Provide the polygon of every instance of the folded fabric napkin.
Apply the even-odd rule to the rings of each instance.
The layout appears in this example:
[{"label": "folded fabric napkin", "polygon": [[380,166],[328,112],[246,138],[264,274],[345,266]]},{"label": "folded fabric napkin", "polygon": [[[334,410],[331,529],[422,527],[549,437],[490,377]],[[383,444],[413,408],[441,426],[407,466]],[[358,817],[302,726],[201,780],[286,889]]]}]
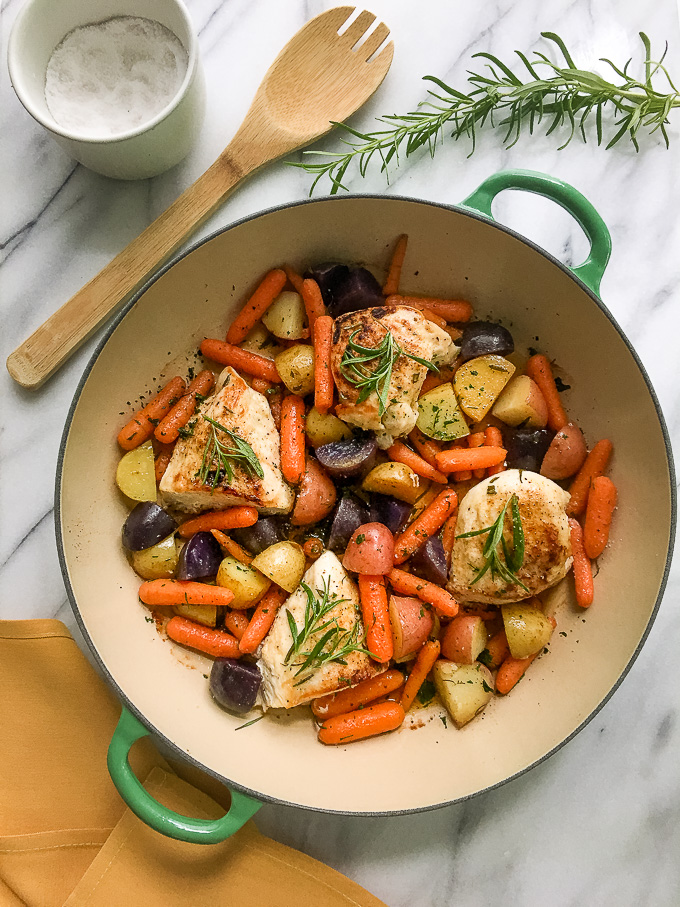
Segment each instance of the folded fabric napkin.
[{"label": "folded fabric napkin", "polygon": [[[149,907],[200,907],[227,903],[231,907],[290,907],[307,904],[328,907],[384,907],[383,903],[355,883],[309,857],[260,835],[252,820],[227,841],[212,845],[188,844],[165,837],[145,826],[122,802],[105,768],[107,749],[120,713],[120,705],[79,649],[65,626],[57,620],[0,621],[0,684],[3,717],[0,735],[0,906],[7,907],[112,907],[122,904]],[[147,737],[137,742],[130,753],[131,766],[153,796],[177,812],[215,820],[229,807],[229,792],[214,779],[185,764],[169,765]]]}]

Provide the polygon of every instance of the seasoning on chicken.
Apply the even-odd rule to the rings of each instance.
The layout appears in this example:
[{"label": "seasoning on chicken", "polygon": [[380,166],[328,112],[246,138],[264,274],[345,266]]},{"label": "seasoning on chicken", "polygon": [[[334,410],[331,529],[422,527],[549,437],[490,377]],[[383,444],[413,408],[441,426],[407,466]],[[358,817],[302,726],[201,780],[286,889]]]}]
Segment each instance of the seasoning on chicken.
[{"label": "seasoning on chicken", "polygon": [[[159,486],[163,501],[168,505],[186,512],[194,513],[206,510],[223,509],[236,505],[253,505],[260,513],[288,513],[294,504],[294,491],[284,482],[280,461],[280,439],[266,397],[250,388],[232,367],[227,367],[220,376],[215,393],[204,401],[189,424],[189,435],[179,439]],[[230,451],[238,450],[239,440],[245,443],[246,455],[229,456]],[[220,458],[220,451],[226,451],[226,457]]]},{"label": "seasoning on chicken", "polygon": [[[260,647],[258,664],[262,675],[262,686],[258,697],[263,708],[290,708],[356,684],[385,670],[387,666],[378,664],[358,648],[365,648],[364,633],[357,586],[349,577],[335,554],[327,550],[306,572],[300,585],[279,610],[270,631]],[[339,633],[330,635],[314,663],[305,669],[304,663],[316,644],[335,627]],[[291,650],[293,639],[288,614],[295,623],[299,644],[296,650]],[[314,623],[308,619],[313,612],[319,615]],[[348,645],[351,650],[341,652]],[[311,632],[305,632],[306,623]]]},{"label": "seasoning on chicken", "polygon": [[[459,351],[447,333],[422,315],[418,310],[405,306],[388,306],[367,309],[340,316],[335,320],[331,364],[339,398],[335,414],[345,422],[374,432],[380,448],[389,448],[395,439],[406,435],[414,428],[417,417],[417,399],[428,370],[427,366],[410,357],[414,356],[439,366],[451,364]],[[377,351],[374,358],[359,362],[366,354],[357,353],[356,346]],[[361,384],[361,375],[368,374],[376,379],[367,386]],[[378,380],[379,373],[383,375],[384,381]]]},{"label": "seasoning on chicken", "polygon": [[[528,598],[556,584],[570,569],[572,561],[569,526],[566,509],[570,494],[551,481],[536,473],[524,470],[510,469],[479,483],[468,491],[459,506],[448,588],[459,601],[502,605]],[[465,538],[459,536],[492,526],[515,494],[524,540],[523,562],[512,572],[525,588],[490,568],[475,582],[487,563],[490,552],[485,555],[483,550],[489,538],[488,532]],[[513,550],[513,523],[512,508],[509,503],[504,522],[504,536],[508,552]],[[507,563],[500,538],[495,551],[503,568]]]}]

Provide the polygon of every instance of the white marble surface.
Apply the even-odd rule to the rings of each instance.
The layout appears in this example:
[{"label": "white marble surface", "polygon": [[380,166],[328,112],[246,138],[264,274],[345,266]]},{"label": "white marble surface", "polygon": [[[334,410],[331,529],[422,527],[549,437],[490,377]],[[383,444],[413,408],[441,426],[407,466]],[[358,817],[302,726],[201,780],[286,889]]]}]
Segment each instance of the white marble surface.
[{"label": "white marble surface", "polygon": [[[494,792],[437,812],[387,819],[342,818],[265,805],[256,819],[261,830],[342,870],[393,907],[503,903],[519,907],[580,905],[669,907],[680,903],[680,693],[676,665],[680,641],[679,576],[674,570],[654,628],[638,660],[610,703],[568,746],[532,772]],[[305,20],[333,3],[296,0],[192,0],[188,3],[200,39],[208,85],[207,121],[190,158],[170,172],[147,182],[125,184],[102,178],[74,164],[27,115],[12,93],[4,65],[1,72],[0,153],[2,188],[0,219],[1,354],[6,355],[172,201],[212,161],[234,132],[265,69],[286,40]],[[486,130],[472,159],[463,144],[441,148],[433,161],[425,154],[401,167],[388,190],[379,174],[349,183],[353,191],[389,191],[455,204],[495,170],[515,166],[549,172],[572,183],[592,200],[611,229],[614,247],[601,295],[636,346],[657,389],[674,441],[680,433],[678,333],[680,293],[680,140],[678,115],[671,128],[671,152],[656,138],[642,138],[640,154],[624,143],[609,151],[577,141],[560,153],[554,138],[523,139],[509,152],[501,147],[499,135]],[[508,58],[516,47],[527,52],[539,46],[540,30],[559,31],[581,63],[592,66],[598,56],[639,59],[638,30],[645,29],[657,49],[670,41],[669,67],[680,81],[680,36],[674,0],[642,5],[634,0],[498,0],[474,3],[371,0],[369,6],[390,24],[396,44],[395,64],[379,93],[353,121],[357,128],[369,128],[375,114],[407,111],[425,95],[420,77],[428,72],[461,84],[472,52],[486,49]],[[95,337],[38,393],[22,391],[1,371],[2,431],[0,438],[0,618],[60,617],[77,633],[67,602],[56,554],[52,511],[55,459],[67,409],[78,379],[96,342]],[[509,193],[498,202],[498,216],[568,262],[579,263],[586,242],[568,216],[546,202]],[[311,181],[305,173],[278,163],[249,181],[210,222],[206,231],[271,205],[305,197]],[[4,0],[2,7],[3,57],[10,26],[21,0]]]}]

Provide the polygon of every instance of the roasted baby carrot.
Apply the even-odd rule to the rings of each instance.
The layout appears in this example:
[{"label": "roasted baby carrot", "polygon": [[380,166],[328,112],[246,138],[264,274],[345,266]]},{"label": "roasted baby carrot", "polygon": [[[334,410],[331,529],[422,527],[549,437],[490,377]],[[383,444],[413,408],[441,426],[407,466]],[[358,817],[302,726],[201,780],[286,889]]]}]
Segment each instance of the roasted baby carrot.
[{"label": "roasted baby carrot", "polygon": [[[485,446],[485,433],[482,431],[470,433],[468,436],[468,448],[477,448]],[[486,468],[478,468],[473,471],[473,476],[478,479],[484,478],[486,472]]]},{"label": "roasted baby carrot", "polygon": [[243,611],[229,611],[224,618],[224,625],[226,629],[230,631],[237,640],[241,639],[249,624],[249,619]]},{"label": "roasted baby carrot", "polygon": [[457,515],[455,514],[448,518],[444,524],[442,535],[442,543],[446,559],[447,569],[450,568],[456,532]]},{"label": "roasted baby carrot", "polygon": [[238,658],[240,654],[237,639],[224,631],[213,629],[196,623],[180,616],[174,616],[166,626],[167,635],[174,641],[198,650],[206,654],[216,657]]},{"label": "roasted baby carrot", "polygon": [[302,289],[303,279],[300,274],[291,267],[286,265],[284,269],[289,282],[300,295],[302,295]]},{"label": "roasted baby carrot", "polygon": [[388,608],[388,602],[384,575],[365,575],[359,574],[358,581],[362,615],[366,636],[365,646],[375,660],[382,663],[388,662],[393,656],[393,641]]},{"label": "roasted baby carrot", "polygon": [[333,325],[333,320],[330,316],[322,315],[316,319],[313,338],[314,352],[314,370],[315,392],[314,405],[319,413],[327,414],[333,403],[334,386],[331,366],[331,356]]},{"label": "roasted baby carrot", "polygon": [[443,299],[433,297],[391,294],[386,299],[387,305],[403,305],[421,309],[427,309],[443,318],[448,322],[468,322],[472,315],[472,306],[468,301]]},{"label": "roasted baby carrot", "polygon": [[455,617],[459,610],[458,604],[451,594],[439,586],[400,569],[394,568],[387,577],[394,591],[404,595],[415,596],[421,600],[433,606],[440,616],[450,618]]},{"label": "roasted baby carrot", "polygon": [[592,604],[594,596],[594,589],[591,564],[584,546],[583,531],[578,521],[570,516],[569,523],[573,563],[572,567],[574,580],[576,600],[577,604],[584,608],[588,607]]},{"label": "roasted baby carrot", "polygon": [[535,354],[527,361],[525,373],[535,381],[544,397],[548,408],[548,427],[554,431],[559,431],[567,424],[568,419],[561,402],[554,378],[549,360],[543,354]]},{"label": "roasted baby carrot", "polygon": [[418,396],[421,397],[429,391],[439,386],[445,382],[441,375],[441,374],[431,373],[426,376]]},{"label": "roasted baby carrot", "polygon": [[387,451],[389,458],[394,461],[402,463],[410,467],[411,470],[421,477],[429,479],[439,484],[447,485],[448,481],[447,477],[428,463],[423,457],[409,449],[402,441],[395,441]]},{"label": "roasted baby carrot", "polygon": [[168,466],[172,456],[172,449],[164,449],[159,452],[154,462],[154,466],[156,482],[160,482]]},{"label": "roasted baby carrot", "polygon": [[586,508],[590,488],[593,480],[604,473],[613,450],[613,445],[609,440],[604,439],[597,442],[592,449],[574,479],[569,489],[571,497],[566,509],[567,513],[571,516],[580,516]]},{"label": "roasted baby carrot", "polygon": [[436,469],[436,455],[442,451],[441,445],[436,441],[427,437],[416,426],[409,434],[409,439],[420,455],[429,465]]},{"label": "roasted baby carrot", "polygon": [[438,468],[445,473],[491,467],[503,462],[508,452],[502,447],[484,447],[474,448],[455,448],[442,451],[436,458]]},{"label": "roasted baby carrot", "polygon": [[505,630],[501,629],[487,640],[485,649],[488,654],[488,658],[483,663],[492,670],[496,668],[505,660],[509,653],[509,647]]},{"label": "roasted baby carrot", "polygon": [[182,537],[188,538],[200,531],[210,531],[215,528],[223,531],[238,528],[244,528],[254,525],[258,518],[258,512],[254,507],[246,506],[235,506],[224,510],[205,513],[183,523],[179,528],[179,532]]},{"label": "roasted baby carrot", "polygon": [[385,296],[398,293],[399,289],[400,277],[407,248],[408,238],[407,234],[402,234],[398,239],[393,252],[386,279],[382,291]]},{"label": "roasted baby carrot", "polygon": [[[490,447],[497,447],[502,448],[503,444],[502,432],[497,426],[488,426],[485,430],[485,446]],[[505,470],[505,465],[501,462],[494,466],[488,467],[486,473],[488,477],[495,475]]]},{"label": "roasted baby carrot", "polygon": [[428,320],[436,324],[443,329],[447,329],[447,323],[444,318],[428,309],[422,309],[421,311],[424,317]]},{"label": "roasted baby carrot", "polygon": [[287,279],[285,271],[277,268],[268,272],[253,293],[230,326],[226,336],[226,342],[235,345],[241,343],[255,324],[259,320],[283,289]]},{"label": "roasted baby carrot", "polygon": [[593,479],[588,497],[584,527],[584,545],[586,553],[591,560],[601,555],[607,545],[612,517],[617,503],[617,489],[613,482],[606,476],[599,476]]},{"label": "roasted baby carrot", "polygon": [[404,686],[401,698],[401,704],[405,713],[409,710],[419,690],[440,654],[440,642],[436,640],[427,640],[419,651],[411,671]]},{"label": "roasted baby carrot", "polygon": [[305,472],[305,430],[304,419],[305,407],[304,400],[299,396],[291,394],[283,398],[281,412],[281,468],[286,481],[296,485],[300,483]]},{"label": "roasted baby carrot", "polygon": [[398,669],[390,669],[382,673],[361,682],[355,686],[330,694],[321,697],[313,701],[311,707],[313,713],[316,718],[323,720],[354,711],[381,697],[394,692],[404,684],[404,675]]},{"label": "roasted baby carrot", "polygon": [[159,442],[170,444],[177,440],[181,429],[189,422],[196,409],[197,395],[204,396],[209,394],[215,383],[215,375],[209,370],[203,370],[191,381],[187,389],[187,393],[179,400],[161,421],[156,428],[154,434]]},{"label": "roasted baby carrot", "polygon": [[141,409],[134,416],[120,431],[117,438],[119,445],[126,450],[133,450],[151,437],[157,424],[182,396],[185,390],[185,381],[180,377],[174,377]]},{"label": "roasted baby carrot", "polygon": [[253,558],[245,549],[220,530],[216,529],[209,530],[222,549],[223,553],[230,555],[245,565],[250,565]]},{"label": "roasted baby carrot", "polygon": [[253,377],[251,383],[253,389],[260,393],[265,394],[272,388],[271,382],[263,378]]},{"label": "roasted baby carrot", "polygon": [[283,383],[274,362],[260,355],[222,341],[214,339],[205,339],[201,344],[201,353],[207,358],[226,366],[230,366],[237,370],[252,376],[263,378],[275,384]]},{"label": "roasted baby carrot", "polygon": [[310,278],[303,280],[301,293],[306,311],[311,338],[314,340],[314,328],[317,319],[326,314],[326,310],[322,295],[317,282]]},{"label": "roasted baby carrot", "polygon": [[304,543],[302,547],[306,557],[312,560],[318,559],[324,551],[324,547],[322,542],[320,539],[313,537],[309,537]]},{"label": "roasted baby carrot", "polygon": [[[502,694],[506,694],[514,687],[524,674],[533,661],[543,650],[541,648],[539,652],[524,658],[515,658],[509,655],[504,659],[498,670],[495,683],[496,687],[496,691]],[[554,628],[556,625],[554,618],[549,618]]]},{"label": "roasted baby carrot", "polygon": [[439,531],[448,517],[452,515],[457,506],[457,496],[453,489],[447,488],[440,493],[423,511],[420,515],[395,538],[394,564],[398,565],[404,562],[434,534]]},{"label": "roasted baby carrot", "polygon": [[320,726],[318,733],[319,741],[327,745],[343,745],[383,733],[394,730],[402,724],[405,716],[404,708],[398,703],[388,700],[381,703],[370,705],[364,708],[328,719]]},{"label": "roasted baby carrot", "polygon": [[139,597],[144,604],[159,606],[173,606],[179,604],[228,606],[234,598],[233,592],[225,587],[196,582],[165,579],[157,579],[143,582],[139,590]]},{"label": "roasted baby carrot", "polygon": [[282,389],[279,387],[273,387],[267,394],[267,398],[272,416],[276,427],[279,432],[281,428],[281,417]]},{"label": "roasted baby carrot", "polygon": [[259,602],[255,611],[244,633],[239,642],[239,648],[242,654],[252,654],[258,647],[271,628],[279,608],[288,596],[288,593],[277,585],[272,585]]}]

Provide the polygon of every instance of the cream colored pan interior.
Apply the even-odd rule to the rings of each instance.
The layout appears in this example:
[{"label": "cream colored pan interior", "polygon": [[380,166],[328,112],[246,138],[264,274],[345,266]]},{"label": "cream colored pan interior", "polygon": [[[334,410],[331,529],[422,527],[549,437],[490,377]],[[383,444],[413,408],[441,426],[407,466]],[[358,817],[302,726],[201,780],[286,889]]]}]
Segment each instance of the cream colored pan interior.
[{"label": "cream colored pan interior", "polygon": [[[318,201],[267,212],[216,235],[178,261],[146,289],[113,330],[84,379],[65,440],[60,487],[60,529],[67,584],[82,626],[118,693],[152,729],[211,772],[257,796],[321,810],[366,813],[417,810],[463,798],[504,781],[542,759],[579,728],[610,694],[644,638],[664,581],[672,524],[671,477],[661,421],[640,367],[608,317],[569,273],[520,238],[476,216],[426,203],[390,198],[351,197]],[[611,474],[618,487],[621,505],[616,514],[611,545],[600,560],[595,605],[585,614],[566,599],[557,606],[558,627],[549,649],[507,698],[496,698],[481,716],[460,731],[440,720],[437,708],[419,712],[417,727],[338,749],[319,745],[308,710],[268,718],[235,733],[242,722],[213,704],[208,689],[209,660],[189,655],[161,637],[137,598],[139,580],[127,563],[119,540],[127,509],[113,482],[119,455],[115,436],[142,394],[191,364],[202,337],[222,337],[239,305],[265,271],[284,262],[303,270],[306,264],[331,259],[361,262],[383,269],[399,233],[409,234],[408,258],[401,285],[411,292],[470,299],[478,317],[502,320],[513,332],[518,348],[537,345],[567,371],[572,387],[562,398],[590,441],[609,436],[616,448]]]}]

